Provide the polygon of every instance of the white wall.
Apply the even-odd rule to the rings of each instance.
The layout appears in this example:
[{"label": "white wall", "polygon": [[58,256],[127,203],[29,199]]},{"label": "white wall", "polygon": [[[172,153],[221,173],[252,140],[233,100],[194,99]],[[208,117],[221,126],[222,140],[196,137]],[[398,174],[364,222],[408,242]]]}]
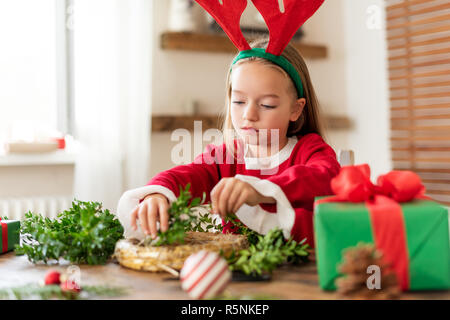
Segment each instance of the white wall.
[{"label": "white wall", "polygon": [[[342,18],[345,9],[343,0],[335,0],[331,1],[326,1],[318,11],[307,21],[303,27],[305,35],[302,41],[313,44],[326,45],[328,51],[328,55],[326,59],[306,59],[314,87],[322,109],[322,114],[327,114],[348,116],[348,98],[346,94],[347,85],[345,78],[347,67],[345,40],[345,24]],[[348,130],[331,130],[325,133],[326,141],[336,150],[348,148]]]},{"label": "white wall", "polygon": [[75,181],[74,192],[78,199],[88,199],[92,201],[101,201],[105,207],[114,209],[125,189],[135,188],[146,183],[148,175],[147,171],[148,159],[151,101],[151,40],[152,1],[143,0],[125,1],[121,0],[78,1],[75,8],[76,20],[74,31],[75,51],[75,99],[76,105],[75,122],[79,147],[75,173]]},{"label": "white wall", "polygon": [[[389,130],[389,99],[387,65],[387,55],[384,24],[384,13],[383,0],[345,0],[345,9],[344,14],[346,41],[345,45],[347,65],[346,76],[347,90],[346,94],[348,101],[347,110],[349,115],[357,120],[355,128],[348,136],[348,147],[356,151],[355,163],[367,163],[371,166],[372,172],[371,177],[374,182],[380,174],[384,174],[392,169],[390,149]],[[376,27],[377,22],[381,21],[380,29]],[[368,13],[370,9],[380,10]],[[381,14],[380,20],[378,21],[377,13]]]},{"label": "white wall", "polygon": [[[228,66],[234,54],[220,53],[209,53],[182,51],[168,51],[160,49],[160,34],[168,29],[168,14],[170,1],[154,0],[153,22],[154,38],[153,49],[152,93],[152,114],[178,114],[183,111],[183,106],[191,100],[198,101],[199,113],[216,114],[223,109],[225,99],[225,82]],[[151,151],[150,176],[173,166],[170,155],[172,147],[178,143],[170,141],[171,133],[158,133],[151,136]]]},{"label": "white wall", "polygon": [[[309,43],[324,44],[328,47],[328,59],[306,60],[324,114],[348,115],[356,124],[353,131],[329,131],[326,135],[327,141],[336,150],[350,148],[356,152],[356,163],[368,162],[371,166],[373,171],[372,177],[385,172],[390,168],[389,154],[387,114],[388,108],[386,76],[384,32],[380,30],[369,30],[366,26],[367,18],[366,9],[373,4],[381,5],[383,0],[328,0],[304,26],[305,36],[304,41]],[[202,53],[183,51],[164,51],[160,49],[159,37],[167,28],[169,1],[156,0],[154,7],[154,40],[152,106],[154,114],[181,113],[183,104],[192,99],[199,101],[200,112],[215,114],[223,107],[225,96],[225,80],[227,69],[233,54],[219,53]],[[150,172],[151,176],[173,166],[170,159],[170,150],[176,143],[170,141],[170,133],[152,134],[151,168]]]}]

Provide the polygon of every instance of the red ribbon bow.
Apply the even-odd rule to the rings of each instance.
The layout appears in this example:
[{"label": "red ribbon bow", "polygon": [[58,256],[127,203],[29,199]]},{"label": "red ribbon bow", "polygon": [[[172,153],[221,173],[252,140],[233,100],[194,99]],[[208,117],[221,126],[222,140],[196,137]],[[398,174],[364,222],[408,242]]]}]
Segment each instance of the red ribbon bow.
[{"label": "red ribbon bow", "polygon": [[331,181],[331,187],[336,196],[333,201],[346,201],[355,202],[374,201],[377,195],[385,196],[392,199],[397,202],[408,202],[414,199],[430,199],[424,195],[425,189],[420,178],[417,174],[411,171],[392,171],[384,175],[379,176],[375,186],[370,180],[370,167],[366,164],[342,167],[339,174]]},{"label": "red ribbon bow", "polygon": [[432,200],[424,195],[425,189],[419,176],[411,171],[392,171],[384,175],[379,176],[375,186],[370,180],[370,167],[366,164],[342,167],[339,173],[331,182],[331,188],[336,195],[315,201],[315,205],[325,202],[365,202],[369,212],[372,225],[375,246],[382,251],[386,262],[390,263],[391,267],[396,274],[401,288],[405,290],[409,289],[409,258],[406,237],[406,232],[402,209],[399,202],[407,202],[417,199]]}]

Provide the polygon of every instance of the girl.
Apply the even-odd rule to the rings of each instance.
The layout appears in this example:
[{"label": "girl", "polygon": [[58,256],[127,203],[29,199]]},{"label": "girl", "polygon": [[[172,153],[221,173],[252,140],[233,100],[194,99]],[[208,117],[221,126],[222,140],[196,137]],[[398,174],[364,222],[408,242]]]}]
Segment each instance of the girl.
[{"label": "girl", "polygon": [[[282,54],[300,76],[303,87],[300,91],[291,76],[281,67],[266,59],[253,56],[234,60],[227,78],[227,99],[224,126],[224,143],[220,146],[208,145],[204,153],[197,156],[193,163],[174,167],[157,175],[144,187],[128,191],[119,199],[118,216],[125,229],[125,236],[141,239],[146,235],[156,238],[158,221],[162,232],[168,229],[168,208],[179,194],[179,187],[191,182],[192,197],[201,197],[204,191],[207,195],[207,201],[211,201],[213,212],[223,217],[232,212],[248,227],[262,234],[275,227],[281,228],[286,238],[293,237],[297,242],[306,237],[309,244],[314,247],[313,226],[313,202],[315,197],[332,194],[330,180],[339,173],[340,167],[334,151],[322,138],[318,104],[305,62],[296,49],[288,44]],[[251,44],[252,48],[266,49],[268,40],[261,40]],[[237,134],[237,139],[233,139],[233,133]],[[231,230],[226,226],[224,232]]]}]

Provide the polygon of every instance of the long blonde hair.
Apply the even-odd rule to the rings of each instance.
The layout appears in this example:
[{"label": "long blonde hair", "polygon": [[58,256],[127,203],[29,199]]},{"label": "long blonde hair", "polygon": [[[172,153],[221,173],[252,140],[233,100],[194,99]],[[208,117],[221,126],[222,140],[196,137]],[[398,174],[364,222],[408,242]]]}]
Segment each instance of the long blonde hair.
[{"label": "long blonde hair", "polygon": [[[320,108],[310,77],[308,69],[304,60],[296,48],[289,44],[285,49],[282,54],[294,67],[299,74],[304,88],[304,96],[306,103],[301,115],[295,122],[290,122],[287,133],[288,138],[295,135],[305,135],[309,133],[316,133],[324,138],[323,131],[323,124],[320,118]],[[235,133],[232,123],[230,110],[231,104],[231,94],[232,90],[231,83],[231,72],[233,67],[245,63],[252,61],[256,61],[275,68],[281,71],[285,76],[290,78],[288,74],[279,66],[265,59],[256,57],[239,60],[234,66],[230,66],[227,77],[226,94],[226,104],[224,112],[221,114],[222,122],[222,130],[224,134],[224,140],[227,150],[233,155],[235,155],[235,147],[239,148],[239,143],[236,147],[234,144],[234,136],[233,131]],[[249,44],[253,48],[261,48],[266,49],[268,44],[268,39],[260,39]],[[294,90],[295,87],[292,81]]]}]

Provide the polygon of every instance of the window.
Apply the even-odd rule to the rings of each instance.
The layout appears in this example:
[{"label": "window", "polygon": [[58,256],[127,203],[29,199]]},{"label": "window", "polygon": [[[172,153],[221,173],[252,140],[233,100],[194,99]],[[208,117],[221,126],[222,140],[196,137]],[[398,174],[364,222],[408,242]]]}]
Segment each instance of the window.
[{"label": "window", "polygon": [[57,130],[66,133],[70,132],[69,117],[71,104],[71,89],[70,72],[71,58],[69,54],[71,50],[70,31],[66,26],[67,17],[70,13],[70,2],[65,0],[1,0],[0,6],[0,140],[11,139],[22,139],[29,140],[52,134]]},{"label": "window", "polygon": [[389,54],[389,67],[391,102],[391,144],[394,168],[411,170],[420,175],[427,190],[426,194],[432,198],[446,205],[450,205],[450,17],[450,2],[446,0],[387,0],[387,31]]}]

